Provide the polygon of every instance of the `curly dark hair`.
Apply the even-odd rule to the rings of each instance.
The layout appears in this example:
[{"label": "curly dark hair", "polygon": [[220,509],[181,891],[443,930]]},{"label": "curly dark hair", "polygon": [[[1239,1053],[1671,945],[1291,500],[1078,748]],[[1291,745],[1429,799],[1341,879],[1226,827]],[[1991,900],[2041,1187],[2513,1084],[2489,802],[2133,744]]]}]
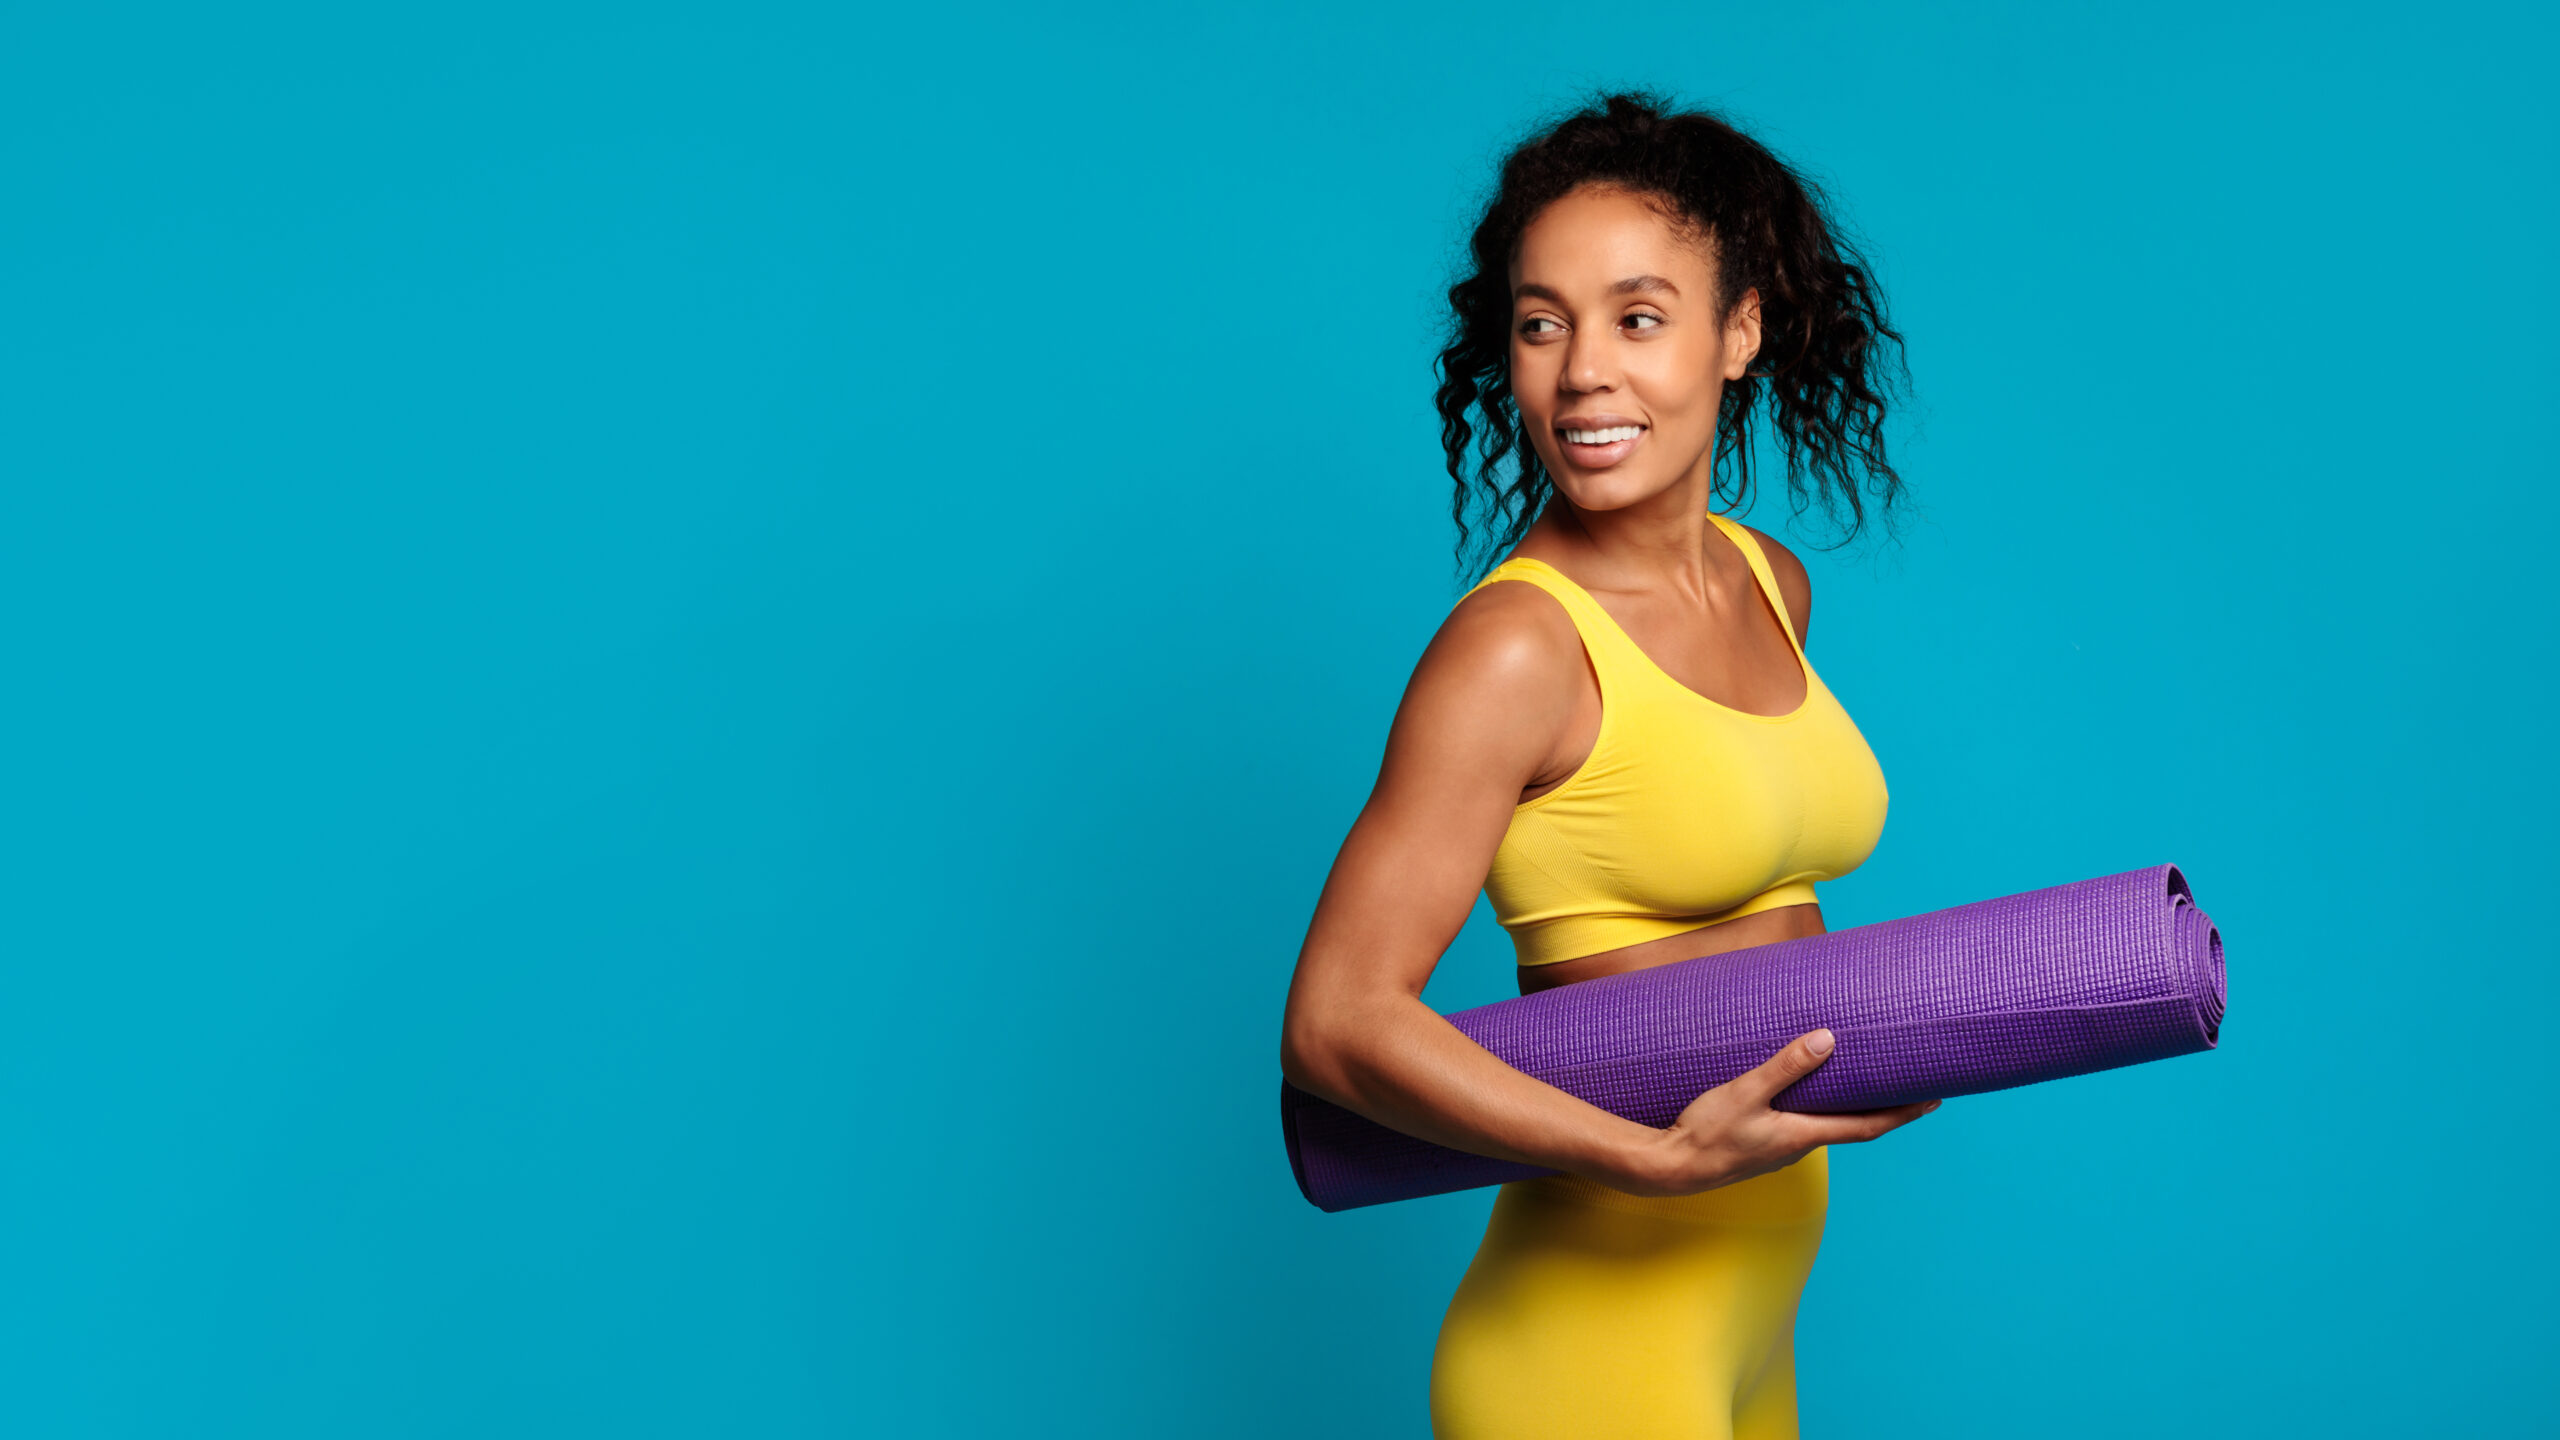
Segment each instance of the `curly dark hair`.
[{"label": "curly dark hair", "polygon": [[[1804,513],[1808,477],[1831,517],[1844,500],[1851,516],[1846,543],[1866,521],[1860,480],[1871,482],[1889,532],[1903,481],[1887,460],[1883,430],[1888,397],[1908,391],[1901,336],[1888,322],[1883,296],[1862,257],[1827,214],[1822,190],[1759,143],[1713,113],[1675,110],[1665,99],[1640,91],[1607,94],[1539,130],[1505,156],[1497,187],[1470,239],[1471,270],[1448,289],[1452,323],[1435,365],[1447,468],[1456,485],[1457,563],[1463,577],[1478,574],[1491,557],[1517,543],[1554,494],[1553,483],[1523,431],[1510,385],[1511,265],[1526,226],[1551,203],[1586,182],[1611,184],[1657,199],[1686,231],[1712,246],[1718,277],[1717,311],[1728,316],[1745,291],[1757,288],[1762,304],[1763,344],[1748,374],[1723,390],[1710,478],[1710,493],[1738,509],[1751,497],[1754,420],[1774,428],[1785,457],[1792,507]],[[1470,510],[1482,510],[1486,537],[1472,565]]]}]

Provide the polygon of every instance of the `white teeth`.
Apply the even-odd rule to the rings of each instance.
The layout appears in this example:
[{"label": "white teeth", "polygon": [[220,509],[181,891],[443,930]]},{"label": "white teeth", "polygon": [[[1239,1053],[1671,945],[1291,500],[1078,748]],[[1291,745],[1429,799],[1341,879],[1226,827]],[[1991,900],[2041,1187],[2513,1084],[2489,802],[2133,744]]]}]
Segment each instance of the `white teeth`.
[{"label": "white teeth", "polygon": [[1632,439],[1641,433],[1642,426],[1627,425],[1596,430],[1580,430],[1568,429],[1562,432],[1569,442],[1580,444],[1603,444]]}]

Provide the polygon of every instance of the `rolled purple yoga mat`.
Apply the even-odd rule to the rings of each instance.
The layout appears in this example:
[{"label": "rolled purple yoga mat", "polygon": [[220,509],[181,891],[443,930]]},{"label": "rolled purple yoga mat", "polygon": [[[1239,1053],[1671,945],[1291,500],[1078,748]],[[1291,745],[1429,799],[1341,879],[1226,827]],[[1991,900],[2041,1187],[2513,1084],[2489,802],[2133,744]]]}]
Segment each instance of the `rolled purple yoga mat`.
[{"label": "rolled purple yoga mat", "polygon": [[[1914,916],[1585,981],[1448,1014],[1453,1025],[1514,1067],[1627,1119],[1666,1127],[1700,1094],[1762,1064],[1797,1035],[1828,1026],[1837,1039],[1830,1059],[1774,1099],[1776,1109],[1814,1113],[1857,1111],[2010,1088],[2214,1048],[2226,994],[2221,939],[2174,864],[2164,864]],[[1307,1199],[1329,1212],[1557,1173],[1441,1146],[1394,1130],[1283,1082],[1281,1115],[1292,1168]]]}]

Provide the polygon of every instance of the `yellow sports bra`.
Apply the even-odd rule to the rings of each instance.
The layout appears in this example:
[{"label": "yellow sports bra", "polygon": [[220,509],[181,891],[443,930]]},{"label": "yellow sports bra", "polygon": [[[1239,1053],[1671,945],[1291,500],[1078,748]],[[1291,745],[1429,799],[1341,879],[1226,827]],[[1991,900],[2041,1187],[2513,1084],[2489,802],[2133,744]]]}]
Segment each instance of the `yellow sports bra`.
[{"label": "yellow sports bra", "polygon": [[1813,881],[1840,877],[1864,862],[1881,836],[1889,798],[1881,769],[1859,730],[1807,661],[1764,554],[1750,533],[1724,516],[1710,518],[1743,553],[1802,667],[1807,691],[1797,710],[1774,716],[1736,710],[1698,696],[1660,669],[1587,592],[1546,562],[1520,556],[1504,561],[1467,593],[1506,579],[1537,585],[1562,603],[1580,634],[1601,690],[1603,714],[1590,756],[1562,785],[1517,806],[1486,878],[1485,890],[1523,965],[1554,963],[1708,926],[1773,908],[1817,901]]}]

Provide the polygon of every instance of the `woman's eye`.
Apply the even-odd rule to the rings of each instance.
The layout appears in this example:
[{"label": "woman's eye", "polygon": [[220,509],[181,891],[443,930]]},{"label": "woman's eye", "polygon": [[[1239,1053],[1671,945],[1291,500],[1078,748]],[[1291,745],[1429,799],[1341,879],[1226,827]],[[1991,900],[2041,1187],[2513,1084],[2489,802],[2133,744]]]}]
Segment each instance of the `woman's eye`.
[{"label": "woman's eye", "polygon": [[1552,326],[1556,323],[1548,317],[1532,317],[1521,325],[1521,333],[1526,334],[1543,333],[1534,328],[1543,325]]},{"label": "woman's eye", "polygon": [[1635,313],[1626,317],[1625,323],[1636,328],[1658,328],[1665,323],[1664,318],[1648,313]]}]

